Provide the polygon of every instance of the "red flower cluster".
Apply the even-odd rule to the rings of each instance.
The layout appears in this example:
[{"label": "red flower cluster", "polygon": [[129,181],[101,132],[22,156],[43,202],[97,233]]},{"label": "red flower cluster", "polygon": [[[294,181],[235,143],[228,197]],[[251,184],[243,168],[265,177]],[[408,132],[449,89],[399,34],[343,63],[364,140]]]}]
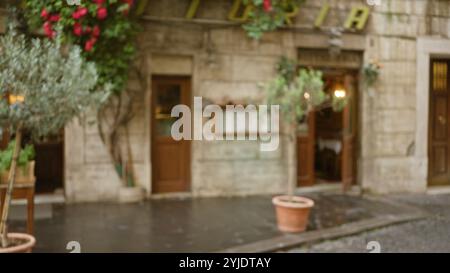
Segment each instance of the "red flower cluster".
[{"label": "red flower cluster", "polygon": [[263,5],[265,11],[268,12],[272,11],[272,5],[271,0],[264,0]]},{"label": "red flower cluster", "polygon": [[85,26],[84,28],[81,22],[83,18],[84,17],[88,14],[88,10],[84,7],[79,7],[72,15],[72,16],[76,21],[73,26],[73,32],[75,36],[80,37],[84,35],[90,35],[89,39],[85,42],[84,49],[86,51],[91,51],[96,43],[98,38],[99,37],[101,32],[100,27],[97,25],[93,26],[95,27]]},{"label": "red flower cluster", "polygon": [[[97,42],[99,37],[101,33],[101,29],[99,25],[90,26],[85,23],[83,25],[83,19],[89,15],[89,11],[87,7],[79,6],[71,15],[75,21],[72,32],[75,36],[80,37],[87,36],[84,43],[84,50],[88,52],[92,50]],[[45,22],[43,26],[45,34],[50,38],[53,38],[56,34],[53,28],[53,23],[57,22],[61,19],[59,14],[51,14],[44,8],[41,12],[41,16]],[[106,0],[92,0],[92,2],[96,4],[97,8],[93,16],[100,21],[106,20],[108,16],[108,4]],[[134,0],[121,0],[121,2],[127,4],[127,8],[123,10],[124,16],[128,15],[130,9],[134,2]]]},{"label": "red flower cluster", "polygon": [[56,33],[53,28],[53,23],[55,23],[59,21],[60,19],[60,15],[56,13],[54,14],[49,13],[46,9],[43,9],[41,12],[41,17],[45,22],[43,26],[44,31],[45,35],[51,39],[53,39],[56,34]]}]

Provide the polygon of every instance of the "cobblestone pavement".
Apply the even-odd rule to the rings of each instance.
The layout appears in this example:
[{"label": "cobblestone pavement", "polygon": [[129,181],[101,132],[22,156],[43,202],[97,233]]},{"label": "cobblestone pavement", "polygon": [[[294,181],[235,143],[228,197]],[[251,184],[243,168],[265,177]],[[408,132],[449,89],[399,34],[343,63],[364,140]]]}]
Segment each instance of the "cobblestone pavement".
[{"label": "cobblestone pavement", "polygon": [[[127,205],[101,203],[87,204],[57,205],[53,206],[53,218],[35,221],[35,235],[38,241],[34,252],[66,252],[66,244],[71,241],[80,241],[82,252],[204,252],[215,251],[268,239],[282,235],[277,230],[274,210],[270,196],[252,196],[254,197],[188,199],[184,200],[151,200],[141,204]],[[327,193],[329,194],[309,194],[316,203],[311,215],[308,230],[318,230],[384,215],[394,215],[402,212],[394,205],[353,196]],[[24,222],[13,222],[10,231],[24,231]]]},{"label": "cobblestone pavement", "polygon": [[367,248],[369,242],[374,241],[379,243],[381,253],[410,252],[450,252],[450,195],[411,195],[407,196],[403,196],[391,197],[394,199],[420,208],[430,215],[423,220],[401,224],[367,232],[362,234],[319,243],[289,250],[288,252],[311,252],[309,253],[338,252],[370,252]]}]

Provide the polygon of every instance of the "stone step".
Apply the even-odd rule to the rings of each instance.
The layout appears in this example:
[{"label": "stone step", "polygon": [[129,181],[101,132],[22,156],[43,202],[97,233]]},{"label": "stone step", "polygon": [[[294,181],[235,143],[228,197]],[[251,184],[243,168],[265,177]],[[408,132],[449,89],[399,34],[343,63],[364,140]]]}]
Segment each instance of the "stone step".
[{"label": "stone step", "polygon": [[[57,193],[55,194],[39,194],[35,196],[35,202],[34,219],[37,220],[47,219],[51,219],[53,214],[52,211],[52,206],[55,204],[65,204],[65,199],[63,193]],[[14,200],[12,201],[9,215],[9,219],[13,221],[26,221],[27,217],[27,209],[26,200],[18,199],[20,200]]]}]

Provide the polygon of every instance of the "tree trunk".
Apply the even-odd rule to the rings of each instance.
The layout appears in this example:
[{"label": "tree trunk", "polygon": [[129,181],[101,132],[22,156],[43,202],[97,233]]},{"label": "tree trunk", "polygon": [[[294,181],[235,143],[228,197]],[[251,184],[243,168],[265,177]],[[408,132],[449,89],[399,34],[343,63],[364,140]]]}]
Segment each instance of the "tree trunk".
[{"label": "tree trunk", "polygon": [[17,163],[21,148],[22,130],[22,125],[19,125],[16,130],[15,143],[13,154],[8,180],[8,184],[5,199],[3,204],[3,208],[1,216],[0,229],[0,233],[1,247],[5,248],[8,247],[7,230],[6,226],[12,195],[13,190],[16,176]]},{"label": "tree trunk", "polygon": [[297,171],[298,164],[297,163],[298,158],[297,157],[297,123],[294,121],[289,127],[289,133],[288,138],[289,142],[288,151],[288,164],[289,166],[288,171],[289,169],[288,178],[288,194],[290,198],[290,201],[292,201],[292,197],[294,196],[298,178]]}]

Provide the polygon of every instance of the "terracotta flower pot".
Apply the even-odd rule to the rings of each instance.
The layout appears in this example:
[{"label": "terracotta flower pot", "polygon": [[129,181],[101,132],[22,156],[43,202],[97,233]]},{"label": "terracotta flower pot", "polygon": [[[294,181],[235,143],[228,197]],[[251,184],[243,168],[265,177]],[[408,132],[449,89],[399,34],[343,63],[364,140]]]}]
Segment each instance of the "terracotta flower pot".
[{"label": "terracotta flower pot", "polygon": [[313,200],[307,198],[296,196],[288,197],[290,196],[275,196],[272,201],[275,206],[276,212],[277,221],[279,230],[283,232],[296,233],[305,231],[308,223],[308,220],[311,208],[314,206]]},{"label": "terracotta flower pot", "polygon": [[20,243],[7,248],[1,248],[0,246],[0,253],[31,253],[36,241],[34,237],[30,235],[21,233],[8,233],[8,238],[11,240],[15,241],[19,241]]}]

